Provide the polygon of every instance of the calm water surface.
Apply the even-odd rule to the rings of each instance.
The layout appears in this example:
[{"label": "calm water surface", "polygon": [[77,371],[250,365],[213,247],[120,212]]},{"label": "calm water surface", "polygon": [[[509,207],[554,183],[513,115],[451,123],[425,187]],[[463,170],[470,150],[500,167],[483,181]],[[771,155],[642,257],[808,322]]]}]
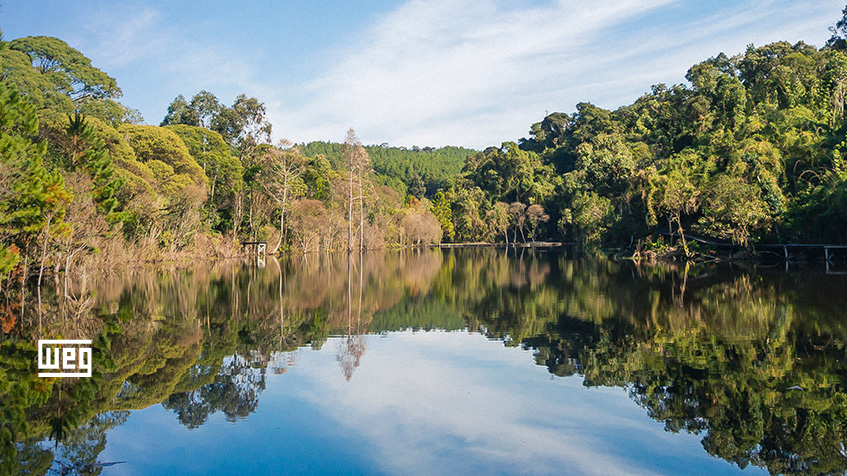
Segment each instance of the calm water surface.
[{"label": "calm water surface", "polygon": [[4,341],[2,365],[8,380],[2,419],[15,436],[5,435],[1,469],[12,474],[335,474],[372,475],[513,474],[844,474],[847,469],[847,275],[828,273],[822,268],[703,266],[695,267],[647,266],[576,257],[569,253],[469,249],[297,257],[259,262],[201,265],[189,270],[160,270],[74,283],[70,297],[49,299],[43,336],[95,339],[95,378],[45,381],[28,376],[32,366],[16,365],[35,355],[10,344],[27,332]]}]

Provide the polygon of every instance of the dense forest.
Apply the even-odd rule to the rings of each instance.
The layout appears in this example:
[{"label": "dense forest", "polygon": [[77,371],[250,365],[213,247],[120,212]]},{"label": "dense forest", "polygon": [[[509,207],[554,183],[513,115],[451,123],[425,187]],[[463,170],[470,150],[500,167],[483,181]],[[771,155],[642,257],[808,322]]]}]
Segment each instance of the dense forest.
[{"label": "dense forest", "polygon": [[0,42],[0,272],[4,286],[57,275],[79,266],[124,264],[131,261],[161,261],[187,255],[215,257],[235,254],[243,241],[266,241],[271,252],[347,251],[448,242],[574,241],[589,247],[619,248],[630,254],[669,246],[691,257],[690,234],[744,247],[770,242],[847,244],[847,164],[842,156],[847,129],[844,113],[847,72],[847,8],[842,19],[830,28],[833,37],[821,48],[784,42],[749,48],[734,57],[722,53],[690,68],[682,85],[657,85],[633,103],[611,111],[586,103],[577,104],[575,113],[551,113],[531,127],[527,137],[479,152],[462,148],[363,146],[351,128],[343,142],[273,143],[265,106],[259,99],[241,94],[228,106],[208,91],[174,98],[159,126],[143,125],[139,112],[119,102],[122,93],[115,79],[99,69],[82,53],[56,37],[29,37]]},{"label": "dense forest", "polygon": [[[460,147],[422,148],[415,146],[410,149],[402,147],[391,147],[386,144],[376,146],[364,146],[370,158],[376,182],[381,185],[388,185],[404,197],[414,196],[419,199],[433,196],[437,191],[449,187],[453,179],[461,173],[466,158],[478,152],[474,150]],[[323,156],[327,158],[335,169],[342,169],[344,161],[342,144],[326,142],[313,142],[297,146],[300,153],[307,157]]]},{"label": "dense forest", "polygon": [[786,243],[847,243],[847,165],[843,156],[847,129],[844,115],[847,62],[846,50],[847,12],[833,29],[833,38],[821,49],[802,43],[779,42],[760,47],[749,46],[745,52],[731,57],[721,54],[691,67],[686,76],[689,85],[657,85],[633,103],[610,112],[589,103],[579,103],[574,114],[552,113],[531,127],[530,137],[493,147],[469,158],[457,183],[445,193],[451,207],[456,240],[492,240],[499,234],[505,239],[524,239],[517,231],[549,237],[608,247],[642,247],[656,245],[657,231],[675,233],[686,248],[685,235],[689,233],[743,246],[770,241]]},{"label": "dense forest", "polygon": [[185,256],[228,256],[238,253],[242,241],[267,241],[271,251],[357,250],[436,243],[441,239],[440,226],[425,195],[448,185],[449,177],[457,175],[471,149],[363,147],[352,128],[342,144],[273,144],[265,107],[258,99],[240,94],[229,107],[205,90],[187,99],[180,94],[170,105],[160,126],[144,125],[138,112],[118,102],[122,94],[115,80],[94,66],[83,54],[57,38],[33,37],[0,42],[2,161],[0,177],[0,276],[7,285],[38,275],[38,280],[90,264],[112,265],[135,261],[159,261]]}]

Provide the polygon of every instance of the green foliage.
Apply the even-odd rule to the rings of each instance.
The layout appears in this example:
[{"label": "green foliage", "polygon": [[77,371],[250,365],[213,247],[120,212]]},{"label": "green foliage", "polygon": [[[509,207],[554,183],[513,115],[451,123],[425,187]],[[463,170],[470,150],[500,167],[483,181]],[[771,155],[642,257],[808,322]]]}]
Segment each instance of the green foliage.
[{"label": "green foliage", "polygon": [[16,442],[22,439],[30,430],[31,425],[27,421],[27,412],[32,408],[44,404],[50,395],[52,385],[37,377],[36,358],[36,351],[32,344],[3,339],[0,343],[0,398],[0,449],[0,471],[6,474],[13,474],[18,468],[14,466],[18,462]]},{"label": "green foliage", "polygon": [[[449,146],[440,148],[416,147],[411,148],[393,147],[384,144],[379,146],[365,146],[371,161],[378,183],[390,186],[404,196],[408,193],[417,197],[431,196],[438,190],[447,186],[451,180],[457,176],[462,169],[465,158],[477,152],[470,149]],[[313,158],[320,156],[328,160],[335,170],[343,170],[343,156],[340,144],[325,142],[313,142],[297,146],[302,155]]]},{"label": "green foliage", "polygon": [[509,202],[515,201],[533,203],[538,203],[550,196],[553,190],[553,167],[541,163],[537,154],[533,152],[520,149],[515,142],[505,142],[499,148],[491,147],[478,154],[468,157],[463,170],[463,176],[467,179],[476,184],[494,200]]},{"label": "green foliage", "polygon": [[266,119],[266,110],[264,104],[254,98],[241,94],[237,96],[231,108],[221,104],[213,94],[204,90],[193,96],[191,101],[187,101],[183,95],[179,94],[169,106],[167,114],[162,121],[161,126],[177,125],[179,124],[205,128],[217,132],[232,147],[240,150],[239,155],[243,155],[260,144],[270,142],[271,125]]},{"label": "green foliage", "polygon": [[4,82],[10,85],[14,85],[21,93],[27,96],[29,102],[39,110],[47,110],[56,112],[57,117],[73,112],[74,106],[70,96],[53,82],[50,77],[41,73],[32,66],[32,60],[23,52],[9,48],[0,49],[0,68]]},{"label": "green foliage", "polygon": [[610,229],[615,219],[613,206],[610,199],[599,195],[593,192],[579,193],[573,202],[574,209],[569,213],[564,213],[564,224],[571,224],[575,226],[577,235],[582,243],[597,245],[602,244],[604,236]]},{"label": "green foliage", "polygon": [[123,220],[124,216],[122,212],[125,202],[120,199],[119,195],[127,180],[117,172],[110,151],[98,130],[92,125],[92,121],[80,114],[75,114],[62,121],[45,124],[41,129],[41,135],[47,137],[49,145],[49,155],[54,163],[64,170],[70,172],[79,171],[88,175],[92,181],[92,189],[84,192],[91,195],[100,211],[110,223],[114,224]]},{"label": "green foliage", "polygon": [[[0,83],[0,166],[0,244],[8,248],[12,243],[25,252],[46,226],[53,236],[67,231],[62,222],[66,206],[72,197],[65,189],[63,178],[59,172],[50,172],[43,166],[43,158],[46,151],[45,143],[33,141],[37,134],[38,123],[33,106],[24,101],[16,91]],[[11,256],[7,250],[6,257]]]},{"label": "green foliage", "polygon": [[487,195],[478,187],[469,188],[463,187],[456,187],[451,189],[448,195],[448,200],[451,205],[451,213],[453,217],[454,229],[454,235],[457,241],[474,242],[485,240],[490,235],[483,219]]},{"label": "green foliage", "polygon": [[221,216],[230,217],[234,214],[233,207],[236,195],[242,190],[244,170],[237,157],[232,156],[230,147],[217,132],[205,128],[180,124],[165,127],[176,133],[183,141],[192,157],[202,168],[209,180],[209,206],[211,214],[208,219],[221,231],[231,228],[231,222],[222,221]]},{"label": "green foliage", "polygon": [[[684,85],[657,85],[632,104],[611,111],[580,101],[572,113],[551,113],[530,127],[530,137],[480,151],[458,148],[366,146],[370,163],[351,175],[343,144],[312,142],[291,149],[307,158],[297,169],[292,198],[316,205],[315,213],[301,213],[292,230],[285,230],[287,194],[277,194],[279,173],[267,160],[271,128],[264,103],[242,93],[227,107],[209,91],[174,98],[160,127],[134,125],[142,120],[138,112],[117,102],[121,93],[114,79],[61,39],[34,36],[0,43],[0,77],[26,97],[43,124],[39,132],[14,133],[0,178],[1,227],[0,274],[8,274],[15,264],[33,254],[31,246],[48,220],[61,219],[69,197],[61,180],[84,172],[93,182],[92,191],[80,194],[77,209],[89,195],[111,223],[122,221],[125,237],[138,240],[148,234],[160,246],[187,247],[198,230],[249,238],[268,237],[278,228],[279,249],[290,249],[297,242],[305,248],[338,249],[344,228],[376,247],[402,242],[406,230],[438,221],[444,239],[454,241],[574,240],[591,246],[636,247],[665,232],[677,236],[688,254],[686,235],[691,232],[745,246],[766,241],[847,243],[845,106],[847,79],[844,17],[832,28],[832,39],[820,50],[804,43],[778,42],[748,49],[734,57],[720,54],[690,67]],[[84,125],[65,118],[78,112],[88,118]],[[352,223],[353,201],[359,205],[358,219]],[[60,222],[52,235],[68,231]],[[46,154],[38,139],[49,142]],[[277,149],[288,150],[285,140]]]},{"label": "green foliage", "polygon": [[[692,229],[708,237],[744,245],[767,240],[846,243],[842,192],[846,167],[843,159],[845,86],[847,82],[847,57],[837,48],[816,49],[804,43],[780,42],[753,48],[735,57],[720,55],[693,66],[686,76],[690,86],[657,86],[634,103],[611,112],[587,103],[579,103],[574,114],[552,113],[530,128],[531,138],[520,140],[520,151],[510,142],[468,158],[459,188],[470,190],[477,186],[484,194],[472,207],[454,207],[454,224],[458,230],[477,220],[466,212],[473,208],[479,217],[486,216],[498,224],[494,202],[540,203],[558,228],[541,227],[541,236],[608,246],[630,245],[666,229],[682,238]],[[456,197],[466,197],[468,192],[456,190]]]},{"label": "green foliage", "polygon": [[442,230],[443,241],[450,242],[454,239],[454,230],[452,212],[449,202],[445,195],[442,191],[438,191],[433,198],[432,203],[432,212],[438,220]]},{"label": "green foliage", "polygon": [[238,159],[231,155],[229,147],[220,135],[214,131],[198,127],[183,125],[176,125],[166,127],[178,135],[186,145],[190,154],[203,170],[206,176],[210,178],[211,184],[221,194],[231,194],[240,190],[243,185],[242,180],[243,171]]},{"label": "green foliage", "polygon": [[124,105],[111,99],[102,99],[100,100],[83,100],[78,103],[77,111],[80,113],[90,117],[95,117],[115,127],[123,123],[139,124],[145,122],[140,112]]},{"label": "green foliage", "polygon": [[118,128],[118,132],[124,135],[128,144],[132,147],[138,160],[151,168],[158,189],[164,190],[166,194],[174,194],[189,184],[205,187],[207,183],[207,179],[203,169],[191,155],[183,140],[171,130],[161,127],[124,124]]},{"label": "green foliage", "polygon": [[40,73],[50,78],[56,89],[70,96],[72,100],[113,98],[120,97],[121,93],[114,79],[91,65],[90,60],[77,50],[71,47],[63,41],[52,37],[39,36],[15,39],[8,43],[9,49],[22,52],[28,56],[33,67]]},{"label": "green foliage", "polygon": [[827,41],[826,46],[835,50],[843,51],[847,50],[847,8],[846,6],[842,12],[842,17],[832,26],[828,29],[832,32],[831,38]]},{"label": "green foliage", "polygon": [[737,244],[746,245],[751,236],[755,231],[766,227],[765,222],[770,219],[767,203],[762,200],[758,187],[744,182],[740,178],[722,175],[706,186],[705,197],[703,207],[703,215],[698,224],[697,229],[708,235],[729,240]]},{"label": "green foliage", "polygon": [[122,95],[115,80],[99,69],[91,65],[91,61],[80,52],[58,38],[40,36],[15,39],[8,43],[6,48],[0,50],[0,70],[5,81],[16,86],[36,108],[41,116],[55,120],[75,112],[98,118],[114,125],[126,122],[138,123],[143,120],[139,112],[115,101]]}]

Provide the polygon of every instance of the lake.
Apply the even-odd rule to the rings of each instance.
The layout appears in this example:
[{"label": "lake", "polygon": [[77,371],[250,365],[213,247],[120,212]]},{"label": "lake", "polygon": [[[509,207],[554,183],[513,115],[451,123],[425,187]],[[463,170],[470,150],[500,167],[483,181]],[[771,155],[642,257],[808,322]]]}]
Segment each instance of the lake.
[{"label": "lake", "polygon": [[[53,288],[44,298],[41,334],[31,309],[22,336],[2,341],[3,393],[11,397],[0,403],[3,447],[1,470],[11,474],[179,475],[188,474],[344,474],[354,475],[539,474],[845,474],[847,468],[847,273],[820,265],[650,265],[581,256],[569,250],[511,250],[491,248],[297,256],[202,264],[186,269],[134,270],[114,276],[91,275]],[[39,379],[35,374],[35,338],[93,339],[94,377]]]}]

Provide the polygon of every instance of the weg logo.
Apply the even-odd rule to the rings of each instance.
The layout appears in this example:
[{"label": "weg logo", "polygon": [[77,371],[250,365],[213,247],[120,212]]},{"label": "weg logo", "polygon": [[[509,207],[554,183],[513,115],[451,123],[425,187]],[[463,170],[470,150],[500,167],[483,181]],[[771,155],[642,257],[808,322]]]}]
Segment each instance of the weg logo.
[{"label": "weg logo", "polygon": [[38,370],[56,370],[56,372],[39,372],[37,377],[92,377],[92,349],[90,348],[91,340],[38,340]]}]

